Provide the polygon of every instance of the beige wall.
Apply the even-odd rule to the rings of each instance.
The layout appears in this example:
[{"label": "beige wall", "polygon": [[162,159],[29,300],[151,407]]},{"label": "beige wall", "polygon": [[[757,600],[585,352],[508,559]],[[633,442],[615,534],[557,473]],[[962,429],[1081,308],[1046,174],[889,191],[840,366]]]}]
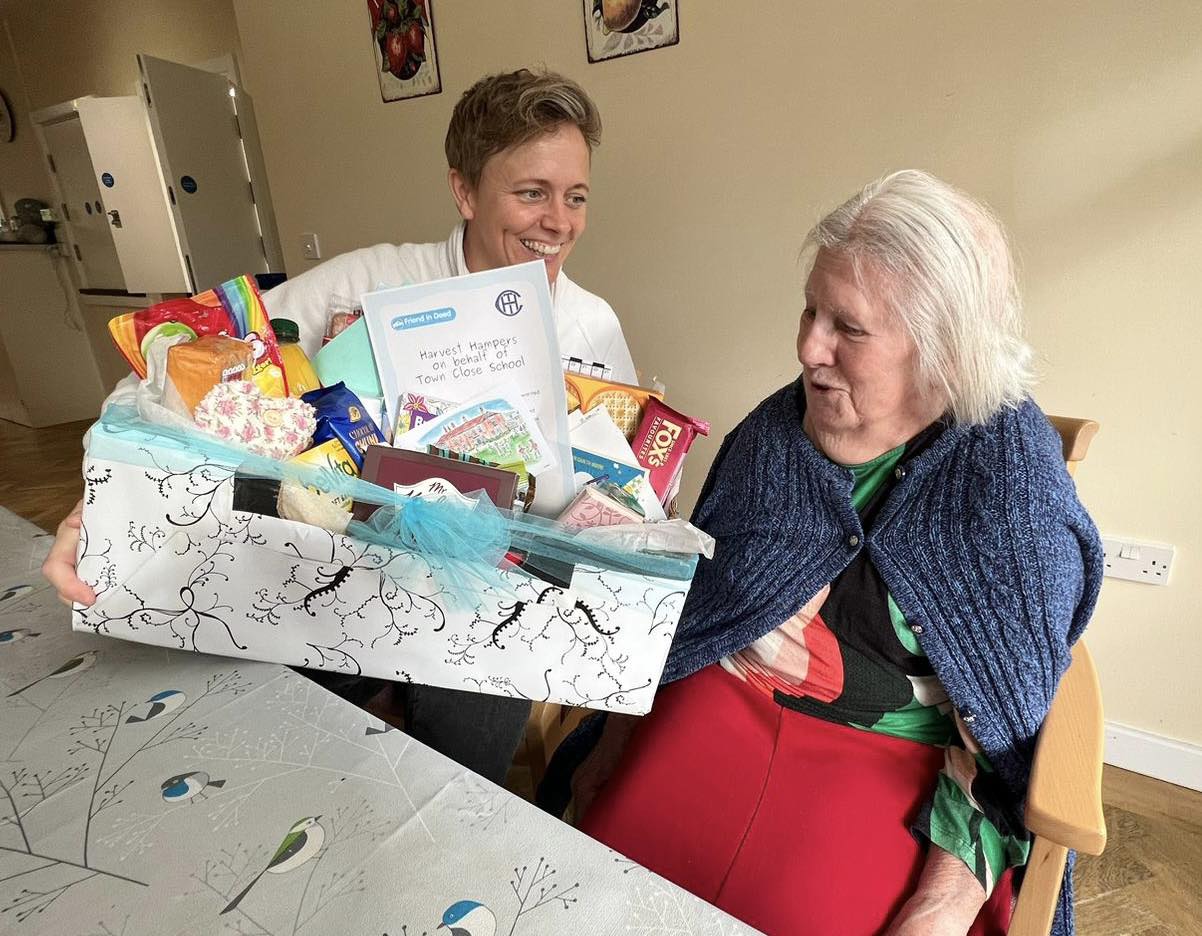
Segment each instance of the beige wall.
[{"label": "beige wall", "polygon": [[16,43],[3,16],[4,6],[0,6],[0,87],[12,110],[15,127],[14,139],[6,144],[0,144],[0,202],[8,213],[12,213],[15,201],[23,197],[35,197],[52,204],[53,199],[48,176],[41,151],[34,137],[29,116],[30,106],[20,64],[16,54]]},{"label": "beige wall", "polygon": [[302,271],[298,234],[319,232],[326,256],[374,242],[441,238],[453,219],[440,144],[455,97],[483,72],[541,61],[578,79],[595,95],[605,118],[605,140],[595,159],[589,233],[568,264],[573,278],[612,301],[643,373],[663,378],[676,405],[714,421],[714,436],[695,450],[686,491],[694,494],[721,437],[751,405],[796,373],[792,339],[801,302],[795,250],[816,214],[885,169],[925,167],[992,202],[1010,227],[1023,262],[1030,332],[1046,374],[1038,398],[1049,412],[1096,417],[1104,425],[1080,477],[1081,493],[1103,530],[1178,545],[1171,586],[1157,588],[1107,580],[1091,633],[1112,720],[1188,742],[1202,743],[1202,622],[1198,609],[1202,510],[1192,482],[1202,461],[1202,326],[1197,297],[1202,294],[1202,97],[1202,7],[1191,0],[1137,6],[1126,2],[984,4],[766,1],[739,12],[716,2],[684,3],[679,47],[588,66],[578,2],[434,3],[445,92],[435,97],[384,105],[379,99],[363,0],[235,0],[247,87],[254,96],[289,270]]},{"label": "beige wall", "polygon": [[[33,133],[30,112],[86,95],[115,96],[132,94],[139,73],[135,54],[142,52],[187,64],[198,64],[225,54],[240,55],[236,25],[230,0],[37,0],[0,0],[0,86],[13,106],[17,137],[9,145],[0,145],[0,199],[10,211],[18,197],[36,197],[53,204],[55,200],[41,150]],[[129,371],[107,337],[106,322],[122,309],[86,303],[80,308],[105,388]],[[7,394],[16,384],[10,361],[0,355],[0,393]],[[0,306],[9,295],[4,283],[0,282]]]},{"label": "beige wall", "polygon": [[136,53],[145,53],[186,64],[196,64],[227,53],[239,54],[238,36],[230,0],[56,0],[50,4],[37,0],[0,0],[0,16],[8,20],[34,110],[85,95],[109,96],[130,94],[138,77]]},{"label": "beige wall", "polygon": [[29,112],[86,95],[110,96],[131,94],[138,76],[136,54],[142,52],[187,64],[196,64],[227,53],[240,54],[231,0],[53,0],[0,0],[0,86],[9,98],[17,117],[17,138],[12,145],[0,146],[0,190],[8,204],[25,195],[51,200],[50,184],[29,121]]}]

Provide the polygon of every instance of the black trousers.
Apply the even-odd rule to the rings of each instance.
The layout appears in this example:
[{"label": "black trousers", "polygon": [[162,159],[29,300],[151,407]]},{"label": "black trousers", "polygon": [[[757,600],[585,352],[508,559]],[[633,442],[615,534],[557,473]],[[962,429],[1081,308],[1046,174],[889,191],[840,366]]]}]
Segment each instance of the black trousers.
[{"label": "black trousers", "polygon": [[[396,683],[395,688],[399,693],[408,735],[472,771],[499,785],[504,785],[506,775],[523,736],[532,705],[528,700],[489,695],[406,683]],[[388,684],[385,680],[297,668],[297,672],[361,708]]]}]

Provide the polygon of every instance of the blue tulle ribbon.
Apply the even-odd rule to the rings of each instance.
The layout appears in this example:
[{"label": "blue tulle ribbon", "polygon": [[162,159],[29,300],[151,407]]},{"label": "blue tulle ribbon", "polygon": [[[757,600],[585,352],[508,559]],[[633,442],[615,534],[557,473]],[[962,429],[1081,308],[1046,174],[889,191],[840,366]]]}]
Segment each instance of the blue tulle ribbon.
[{"label": "blue tulle ribbon", "polygon": [[207,463],[236,471],[239,476],[289,481],[379,507],[368,522],[351,521],[346,535],[365,542],[418,553],[443,570],[455,586],[474,593],[485,587],[508,590],[500,570],[509,551],[564,563],[684,582],[691,581],[697,556],[634,551],[576,542],[577,531],[541,517],[497,509],[485,496],[478,496],[471,505],[452,500],[438,501],[407,496],[327,468],[270,459],[250,453],[204,432],[148,423],[132,406],[116,404],[108,406],[91,431],[89,455],[94,458],[161,470],[169,461],[174,471],[181,459],[195,466]]}]

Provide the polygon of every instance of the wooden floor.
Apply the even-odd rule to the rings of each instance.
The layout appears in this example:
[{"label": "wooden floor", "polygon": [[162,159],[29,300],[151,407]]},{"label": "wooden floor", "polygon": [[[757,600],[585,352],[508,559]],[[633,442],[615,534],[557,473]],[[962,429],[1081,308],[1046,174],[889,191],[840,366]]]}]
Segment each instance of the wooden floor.
[{"label": "wooden floor", "polygon": [[[1107,766],[1104,777],[1104,797],[1110,842],[1102,857],[1081,857],[1076,874],[1079,936],[1202,936],[1202,794]],[[51,531],[81,496],[81,438],[89,423],[76,423],[34,431],[0,419],[0,505]],[[523,790],[521,765],[515,765],[510,778],[516,789]]]},{"label": "wooden floor", "polygon": [[1080,857],[1075,881],[1077,888],[1078,931],[1081,936],[1168,936],[1172,934],[1202,934],[1202,794],[1108,766],[1104,770],[1103,795],[1108,832],[1108,847],[1100,858]]},{"label": "wooden floor", "polygon": [[81,422],[34,430],[0,419],[0,505],[49,531],[53,531],[82,495],[81,463],[83,455],[82,438],[90,423]]}]

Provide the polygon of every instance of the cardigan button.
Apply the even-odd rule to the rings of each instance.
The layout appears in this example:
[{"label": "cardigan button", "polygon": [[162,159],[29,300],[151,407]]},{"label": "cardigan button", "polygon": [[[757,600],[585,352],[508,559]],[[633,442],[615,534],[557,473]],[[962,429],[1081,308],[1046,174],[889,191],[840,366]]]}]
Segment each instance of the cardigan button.
[{"label": "cardigan button", "polygon": [[894,473],[895,479],[899,481],[903,479],[906,473],[903,467],[896,467]]},{"label": "cardigan button", "polygon": [[971,712],[964,712],[961,716],[963,722],[967,724],[972,724],[976,719],[976,715]]},{"label": "cardigan button", "polygon": [[910,627],[913,634],[918,635],[922,635],[924,632],[924,627],[920,624],[915,624]]},{"label": "cardigan button", "polygon": [[860,539],[858,535],[853,534],[848,537],[847,543],[850,547],[854,548],[858,546],[860,542]]}]

